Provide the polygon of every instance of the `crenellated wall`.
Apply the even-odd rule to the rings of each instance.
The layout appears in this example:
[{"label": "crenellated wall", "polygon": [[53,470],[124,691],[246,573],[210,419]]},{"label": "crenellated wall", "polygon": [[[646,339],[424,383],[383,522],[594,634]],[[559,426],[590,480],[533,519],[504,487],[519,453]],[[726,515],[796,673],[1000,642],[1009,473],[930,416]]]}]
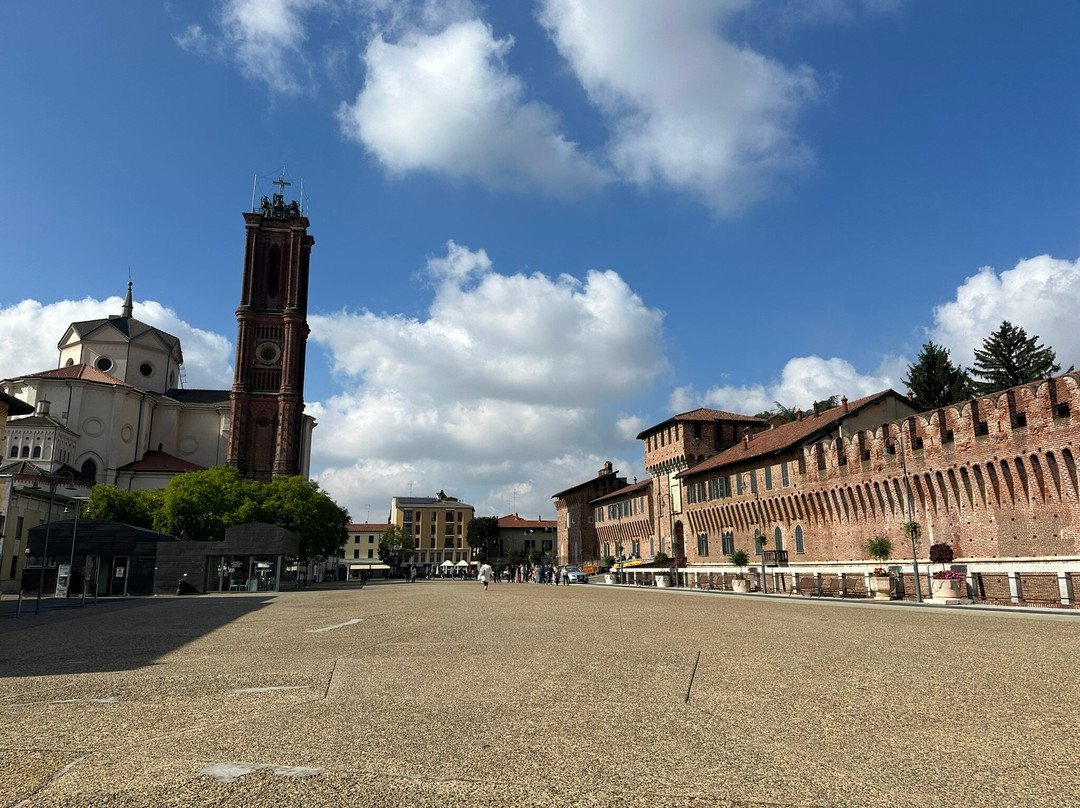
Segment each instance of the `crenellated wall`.
[{"label": "crenellated wall", "polygon": [[[906,490],[911,489],[911,517],[923,526],[920,554],[925,560],[931,543],[951,544],[958,562],[999,559],[1080,559],[1080,507],[1076,455],[1080,432],[1080,375],[1072,373],[1046,381],[1032,384],[815,443],[767,460],[774,468],[787,463],[787,485],[688,504],[682,516],[687,522],[687,564],[724,563],[719,551],[723,532],[732,531],[736,546],[754,553],[753,531],[760,526],[767,539],[766,549],[775,549],[775,530],[780,527],[781,543],[792,563],[868,561],[862,545],[871,535],[892,537],[898,558],[905,556],[902,524],[908,520]],[[697,556],[692,536],[702,532],[709,534],[709,557]],[[738,473],[762,475],[765,460],[739,469],[722,469],[732,478]],[[724,475],[713,472],[685,479],[686,484]],[[802,529],[803,552],[797,552],[794,540],[796,526]]]}]

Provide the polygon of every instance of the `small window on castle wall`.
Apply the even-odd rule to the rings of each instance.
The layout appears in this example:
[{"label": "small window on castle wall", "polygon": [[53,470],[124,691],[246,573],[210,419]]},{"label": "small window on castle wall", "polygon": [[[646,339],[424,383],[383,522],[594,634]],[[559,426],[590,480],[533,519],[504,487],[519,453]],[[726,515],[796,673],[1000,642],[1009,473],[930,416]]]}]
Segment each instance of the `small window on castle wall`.
[{"label": "small window on castle wall", "polygon": [[1070,410],[1070,403],[1064,402],[1059,404],[1055,407],[1054,414],[1055,418],[1069,418],[1071,413]]},{"label": "small window on castle wall", "polygon": [[986,421],[977,421],[975,427],[975,435],[988,435],[989,431],[988,422]]},{"label": "small window on castle wall", "polygon": [[1015,413],[1015,428],[1023,428],[1027,426],[1027,421],[1026,412],[1020,412]]},{"label": "small window on castle wall", "polygon": [[954,432],[950,429],[946,429],[943,434],[942,439],[942,443],[945,444],[952,443],[954,440]]},{"label": "small window on castle wall", "polygon": [[913,443],[913,450],[919,450],[923,449],[924,445],[924,441],[922,436],[915,436]]}]

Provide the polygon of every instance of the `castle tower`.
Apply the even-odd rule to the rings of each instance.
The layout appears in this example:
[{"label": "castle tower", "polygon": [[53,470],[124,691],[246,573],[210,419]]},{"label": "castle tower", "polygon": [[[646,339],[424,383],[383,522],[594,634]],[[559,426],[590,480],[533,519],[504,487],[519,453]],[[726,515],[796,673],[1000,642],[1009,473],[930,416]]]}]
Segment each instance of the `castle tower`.
[{"label": "castle tower", "polygon": [[287,181],[278,177],[279,192],[271,200],[264,196],[258,213],[245,213],[246,240],[241,297],[237,313],[238,327],[234,381],[231,391],[231,419],[227,463],[237,468],[243,477],[266,481],[275,476],[290,476],[304,473],[304,411],[303,390],[306,349],[309,258],[314,239],[306,233],[309,222],[295,201],[285,203],[283,194]]}]

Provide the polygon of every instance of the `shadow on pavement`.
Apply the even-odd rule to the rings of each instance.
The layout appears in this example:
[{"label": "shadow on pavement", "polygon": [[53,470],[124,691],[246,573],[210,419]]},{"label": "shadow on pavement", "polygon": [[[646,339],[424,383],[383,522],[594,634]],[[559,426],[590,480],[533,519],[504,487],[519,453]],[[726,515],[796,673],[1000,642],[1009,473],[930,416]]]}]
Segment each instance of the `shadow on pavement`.
[{"label": "shadow on pavement", "polygon": [[257,595],[99,598],[96,604],[89,602],[81,608],[78,600],[43,600],[40,614],[34,614],[35,600],[24,600],[21,616],[16,617],[16,598],[0,600],[0,632],[5,650],[0,662],[0,677],[68,675],[72,673],[101,672],[131,670],[154,664],[157,659],[248,614],[263,609],[273,598]]}]

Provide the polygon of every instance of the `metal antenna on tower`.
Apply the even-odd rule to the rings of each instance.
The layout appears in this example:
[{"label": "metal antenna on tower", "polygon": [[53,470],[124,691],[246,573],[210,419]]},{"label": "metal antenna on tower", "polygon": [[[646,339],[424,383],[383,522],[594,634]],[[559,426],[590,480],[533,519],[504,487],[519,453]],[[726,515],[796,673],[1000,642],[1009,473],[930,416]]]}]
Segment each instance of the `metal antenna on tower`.
[{"label": "metal antenna on tower", "polygon": [[366,510],[367,508],[365,522],[370,524],[370,508],[371,508],[370,504],[366,504]]},{"label": "metal antenna on tower", "polygon": [[304,198],[303,181],[303,177],[300,180],[300,200],[299,205],[301,214],[303,214],[304,208]]},{"label": "metal antenna on tower", "polygon": [[409,492],[410,498],[412,495],[414,483],[414,482],[410,481],[408,484],[409,488]]},{"label": "metal antenna on tower", "polygon": [[253,185],[251,203],[251,212],[255,213],[255,203],[257,184],[257,172],[254,176]]}]

